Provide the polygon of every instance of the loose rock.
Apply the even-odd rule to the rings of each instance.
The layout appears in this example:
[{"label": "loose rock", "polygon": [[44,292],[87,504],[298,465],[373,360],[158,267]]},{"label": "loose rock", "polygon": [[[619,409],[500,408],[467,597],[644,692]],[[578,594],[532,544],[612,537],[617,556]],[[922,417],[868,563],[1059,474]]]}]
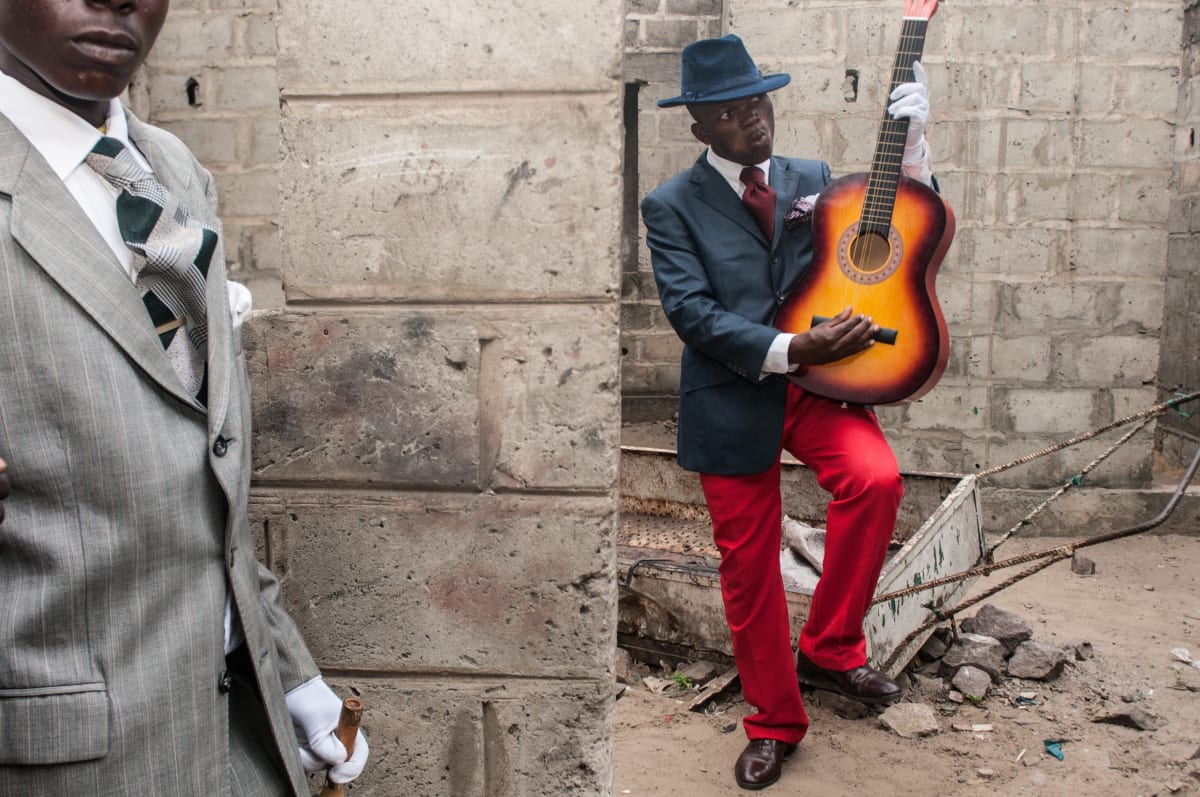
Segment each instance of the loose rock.
[{"label": "loose rock", "polygon": [[934,710],[928,705],[916,703],[899,703],[888,708],[879,718],[881,725],[895,733],[903,738],[911,738],[928,736],[939,732],[939,727]]},{"label": "loose rock", "polygon": [[1020,644],[1008,662],[1008,674],[1013,677],[1037,680],[1052,680],[1060,676],[1068,658],[1063,649],[1048,643],[1031,640]]},{"label": "loose rock", "polygon": [[981,607],[974,617],[963,619],[961,626],[963,631],[996,639],[1004,646],[1006,655],[1011,654],[1021,642],[1033,637],[1032,631],[1026,622],[1018,615],[988,604]]},{"label": "loose rock", "polygon": [[980,700],[985,697],[992,683],[991,676],[983,670],[971,665],[966,665],[959,668],[952,680],[952,685],[966,696],[970,696]]},{"label": "loose rock", "polygon": [[1160,724],[1157,718],[1138,707],[1133,707],[1129,709],[1094,717],[1093,722],[1119,725],[1140,730],[1157,730]]},{"label": "loose rock", "polygon": [[947,652],[941,661],[942,671],[948,674],[955,672],[962,666],[971,665],[988,673],[994,682],[999,682],[1005,671],[1005,648],[996,638],[971,633],[959,634],[959,639]]},{"label": "loose rock", "polygon": [[1088,576],[1094,575],[1096,571],[1096,566],[1094,561],[1074,553],[1072,558],[1071,567],[1071,571],[1077,575]]}]

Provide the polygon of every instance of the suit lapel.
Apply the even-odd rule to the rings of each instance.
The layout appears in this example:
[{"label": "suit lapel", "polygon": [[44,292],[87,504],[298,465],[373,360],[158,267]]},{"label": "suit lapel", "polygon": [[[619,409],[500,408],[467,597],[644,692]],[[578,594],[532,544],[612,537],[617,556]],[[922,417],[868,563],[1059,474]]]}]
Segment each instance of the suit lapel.
[{"label": "suit lapel", "polygon": [[707,161],[706,157],[702,154],[693,167],[690,179],[696,187],[696,196],[702,202],[733,221],[753,236],[765,247],[769,245],[761,229],[741,200],[721,175]]},{"label": "suit lapel", "polygon": [[772,243],[772,248],[778,245],[784,225],[783,220],[787,210],[796,195],[800,177],[799,173],[792,170],[787,160],[780,158],[772,157],[770,185],[776,192],[776,201],[774,227],[774,239]]},{"label": "suit lapel", "polygon": [[183,390],[154,333],[140,296],[111,250],[76,201],[30,142],[4,116],[0,117],[0,191],[11,195],[13,207],[10,235],[51,279],[73,298],[83,311],[156,382],[188,405],[197,405]]}]

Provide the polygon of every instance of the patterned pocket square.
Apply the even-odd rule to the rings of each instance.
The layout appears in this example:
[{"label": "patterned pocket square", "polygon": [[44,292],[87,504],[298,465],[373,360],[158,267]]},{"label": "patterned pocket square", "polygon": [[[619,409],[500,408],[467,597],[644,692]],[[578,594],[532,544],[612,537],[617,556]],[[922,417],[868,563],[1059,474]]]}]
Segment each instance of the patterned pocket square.
[{"label": "patterned pocket square", "polygon": [[790,232],[805,223],[810,221],[818,195],[814,194],[796,199],[783,217],[786,230]]}]

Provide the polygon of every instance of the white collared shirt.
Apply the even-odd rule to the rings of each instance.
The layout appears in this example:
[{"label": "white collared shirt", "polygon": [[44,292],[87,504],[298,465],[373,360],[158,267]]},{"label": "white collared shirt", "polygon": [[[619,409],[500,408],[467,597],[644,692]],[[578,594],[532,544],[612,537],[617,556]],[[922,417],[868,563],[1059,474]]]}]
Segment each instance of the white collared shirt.
[{"label": "white collared shirt", "polygon": [[[62,181],[127,271],[131,274],[132,254],[120,236],[115,209],[116,189],[103,177],[86,165],[85,159],[103,134],[77,115],[0,71],[0,110],[34,146]],[[147,171],[153,172],[152,168],[130,142],[123,108],[119,100],[113,98],[110,102],[105,135],[121,141]]]}]

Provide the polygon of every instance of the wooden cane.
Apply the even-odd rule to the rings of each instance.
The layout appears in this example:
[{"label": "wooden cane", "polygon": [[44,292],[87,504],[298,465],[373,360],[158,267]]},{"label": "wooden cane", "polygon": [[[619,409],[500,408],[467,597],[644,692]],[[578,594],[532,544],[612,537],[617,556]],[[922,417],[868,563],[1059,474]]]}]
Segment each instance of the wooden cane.
[{"label": "wooden cane", "polygon": [[[346,760],[349,760],[353,753],[356,738],[364,708],[364,702],[358,698],[350,697],[344,699],[335,734],[346,748]],[[327,775],[326,782],[318,797],[345,797],[345,784],[334,784]]]}]

